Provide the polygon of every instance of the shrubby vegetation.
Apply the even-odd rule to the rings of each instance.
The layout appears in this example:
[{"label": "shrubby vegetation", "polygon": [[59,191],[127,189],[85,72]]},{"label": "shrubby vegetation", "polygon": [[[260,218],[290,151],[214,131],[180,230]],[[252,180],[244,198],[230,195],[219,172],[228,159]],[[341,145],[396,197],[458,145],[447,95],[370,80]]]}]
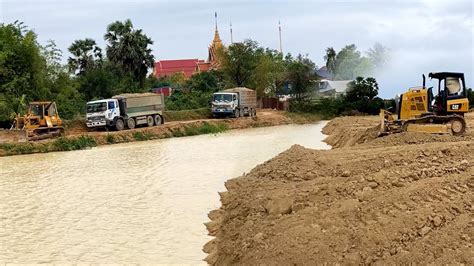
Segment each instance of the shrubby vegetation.
[{"label": "shrubby vegetation", "polygon": [[320,98],[314,101],[306,101],[300,104],[291,104],[292,111],[298,112],[319,113],[325,118],[331,118],[335,116],[342,115],[365,114],[378,114],[380,109],[383,108],[387,109],[394,106],[395,104],[394,100],[386,101],[378,97],[378,84],[374,78],[367,78],[357,77],[353,82],[349,83],[349,87],[346,94],[334,98],[330,97],[326,98]]}]

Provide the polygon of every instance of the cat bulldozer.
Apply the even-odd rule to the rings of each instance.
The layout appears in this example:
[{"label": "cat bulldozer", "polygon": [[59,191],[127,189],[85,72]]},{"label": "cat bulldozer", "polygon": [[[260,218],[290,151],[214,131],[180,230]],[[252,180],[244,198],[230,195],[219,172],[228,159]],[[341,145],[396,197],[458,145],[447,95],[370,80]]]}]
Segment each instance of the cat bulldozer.
[{"label": "cat bulldozer", "polygon": [[20,132],[24,131],[27,141],[31,141],[62,136],[64,133],[64,129],[62,125],[62,121],[58,114],[55,102],[44,101],[29,102],[27,113],[21,116],[18,114],[13,123],[12,129]]},{"label": "cat bulldozer", "polygon": [[456,136],[463,135],[466,130],[466,123],[463,115],[469,111],[469,102],[463,73],[443,72],[432,73],[428,75],[430,79],[437,79],[437,95],[433,97],[433,87],[427,88],[425,75],[423,75],[423,85],[419,87],[410,88],[407,92],[403,93],[396,104],[397,106],[395,113],[382,109],[380,113],[381,123],[380,135],[403,132],[416,132],[440,134],[451,134]]}]

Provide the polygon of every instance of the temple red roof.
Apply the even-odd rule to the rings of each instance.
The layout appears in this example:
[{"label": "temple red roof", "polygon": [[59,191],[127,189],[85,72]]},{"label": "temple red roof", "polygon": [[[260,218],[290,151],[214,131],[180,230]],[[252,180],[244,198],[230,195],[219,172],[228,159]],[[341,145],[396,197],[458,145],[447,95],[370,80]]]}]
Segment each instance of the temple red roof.
[{"label": "temple red roof", "polygon": [[155,62],[154,73],[156,77],[170,76],[174,74],[174,73],[183,72],[186,78],[190,77],[199,69],[198,64],[203,60],[195,59],[179,59],[177,60],[162,60]]}]

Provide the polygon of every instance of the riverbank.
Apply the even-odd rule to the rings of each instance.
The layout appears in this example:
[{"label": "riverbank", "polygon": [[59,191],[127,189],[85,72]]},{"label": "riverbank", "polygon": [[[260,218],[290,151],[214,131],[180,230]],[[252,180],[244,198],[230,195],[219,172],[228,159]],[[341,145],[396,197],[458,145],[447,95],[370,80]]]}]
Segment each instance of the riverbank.
[{"label": "riverbank", "polygon": [[209,254],[205,261],[211,264],[353,264],[370,263],[391,264],[425,263],[440,264],[474,264],[472,253],[472,244],[474,237],[474,142],[474,117],[472,113],[467,115],[468,131],[463,137],[409,133],[401,133],[378,138],[376,134],[378,123],[378,117],[344,117],[333,119],[322,131],[329,135],[326,140],[334,149],[327,151],[312,150],[299,146],[294,146],[276,157],[256,167],[248,174],[225,182],[228,191],[220,193],[222,207],[209,213],[210,222],[206,224],[209,234],[215,238],[204,246],[204,251]]},{"label": "riverbank", "polygon": [[319,117],[315,115],[295,114],[290,114],[283,112],[268,110],[259,110],[257,117],[247,117],[235,119],[204,119],[184,121],[172,121],[160,126],[137,128],[132,130],[114,131],[88,131],[84,123],[78,122],[69,123],[66,129],[65,137],[37,142],[21,143],[4,143],[0,144],[0,157],[14,155],[60,151],[66,151],[84,149],[98,146],[147,140],[189,136],[204,134],[216,134],[227,130],[282,125],[296,123],[294,124],[310,123],[318,121]]}]

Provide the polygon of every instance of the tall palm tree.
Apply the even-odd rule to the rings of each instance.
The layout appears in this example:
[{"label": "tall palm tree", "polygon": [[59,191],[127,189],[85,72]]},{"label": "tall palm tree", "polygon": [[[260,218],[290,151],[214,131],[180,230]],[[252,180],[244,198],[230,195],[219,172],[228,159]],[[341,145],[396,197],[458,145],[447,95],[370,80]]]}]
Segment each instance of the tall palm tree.
[{"label": "tall palm tree", "polygon": [[90,69],[94,67],[102,61],[102,50],[97,46],[96,41],[92,39],[86,38],[86,39],[74,41],[68,49],[72,56],[68,58],[68,64],[70,72],[75,73],[81,74]]},{"label": "tall palm tree", "polygon": [[334,74],[336,70],[336,52],[333,47],[328,47],[326,50],[326,54],[324,57],[324,58],[326,61],[326,66],[329,72]]},{"label": "tall palm tree", "polygon": [[148,45],[153,45],[153,41],[143,33],[141,29],[135,30],[131,21],[128,19],[123,22],[117,21],[107,26],[107,32],[104,36],[104,38],[108,43],[106,50],[107,57],[109,61],[115,64],[125,72],[130,74],[139,81],[141,86],[143,85],[148,69],[154,65],[154,58]]}]

